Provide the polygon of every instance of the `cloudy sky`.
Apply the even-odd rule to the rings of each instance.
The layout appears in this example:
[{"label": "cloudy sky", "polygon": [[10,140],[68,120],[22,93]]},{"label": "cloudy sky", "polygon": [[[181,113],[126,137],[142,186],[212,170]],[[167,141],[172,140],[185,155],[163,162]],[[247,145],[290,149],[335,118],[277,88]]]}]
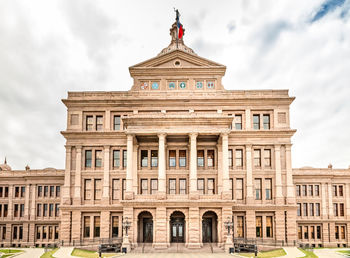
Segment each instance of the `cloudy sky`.
[{"label": "cloudy sky", "polygon": [[128,67],[155,56],[170,43],[169,29],[174,20],[173,6],[180,10],[182,23],[185,29],[185,43],[199,55],[226,65],[227,72],[223,82],[226,89],[290,89],[290,95],[297,97],[291,108],[291,127],[298,130],[293,139],[293,167],[311,166],[316,167],[326,167],[331,162],[335,168],[349,168],[350,159],[350,0],[280,0],[190,1],[186,0],[172,1],[107,1],[72,0],[52,1],[30,1],[0,0],[0,163],[5,156],[13,169],[23,169],[27,163],[33,168],[57,167],[64,168],[65,153],[63,136],[58,132],[66,127],[66,109],[60,99],[67,97],[67,91],[104,91],[127,90],[131,87],[132,81],[128,72]]}]

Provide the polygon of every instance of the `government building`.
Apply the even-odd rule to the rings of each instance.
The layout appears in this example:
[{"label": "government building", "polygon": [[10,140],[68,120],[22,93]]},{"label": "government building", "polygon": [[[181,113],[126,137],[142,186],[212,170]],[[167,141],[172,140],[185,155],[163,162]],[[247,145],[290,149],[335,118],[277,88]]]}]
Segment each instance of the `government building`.
[{"label": "government building", "polygon": [[126,249],[136,251],[170,251],[179,246],[184,250],[204,250],[209,245],[212,251],[223,251],[237,241],[254,240],[260,245],[297,245],[304,244],[327,247],[350,246],[350,169],[316,168],[309,167],[293,169],[291,159],[291,139],[296,130],[290,127],[290,106],[295,98],[289,95],[288,90],[226,90],[221,82],[226,70],[225,66],[199,56],[176,35],[177,26],[175,22],[170,30],[171,43],[155,57],[128,68],[134,83],[129,91],[97,92],[68,92],[68,97],[62,100],[67,109],[67,128],[61,133],[66,140],[65,170],[50,168],[35,171],[27,166],[25,170],[13,170],[6,162],[0,166],[0,246],[45,246],[49,244],[86,246],[95,247],[103,241],[121,242]]}]

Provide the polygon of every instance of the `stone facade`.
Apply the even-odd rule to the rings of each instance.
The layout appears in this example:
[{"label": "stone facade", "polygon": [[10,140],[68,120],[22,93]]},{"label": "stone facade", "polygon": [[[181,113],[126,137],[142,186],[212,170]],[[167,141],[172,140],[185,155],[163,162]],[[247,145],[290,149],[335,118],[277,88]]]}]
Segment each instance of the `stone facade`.
[{"label": "stone facade", "polygon": [[[226,243],[247,238],[266,243],[295,245],[299,242],[327,246],[348,245],[350,237],[348,229],[350,225],[349,170],[301,168],[293,170],[291,160],[291,138],[296,131],[290,128],[289,107],[295,98],[288,95],[288,90],[225,90],[221,82],[226,70],[225,66],[198,56],[180,40],[176,42],[175,34],[176,26],[172,26],[170,33],[173,41],[158,56],[129,68],[133,83],[131,90],[124,92],[68,92],[68,98],[63,101],[67,108],[67,128],[62,133],[66,140],[66,165],[63,171],[54,169],[14,171],[6,164],[0,166],[0,239],[3,246],[39,246],[51,243],[92,245],[102,241],[122,241],[126,248],[137,248],[144,243],[150,243],[153,249],[168,249],[175,243],[183,243],[188,249],[200,249],[207,243],[214,243],[219,248],[224,248]],[[225,222],[233,221],[233,234],[225,228]],[[127,234],[122,225],[126,220],[130,222]]]}]

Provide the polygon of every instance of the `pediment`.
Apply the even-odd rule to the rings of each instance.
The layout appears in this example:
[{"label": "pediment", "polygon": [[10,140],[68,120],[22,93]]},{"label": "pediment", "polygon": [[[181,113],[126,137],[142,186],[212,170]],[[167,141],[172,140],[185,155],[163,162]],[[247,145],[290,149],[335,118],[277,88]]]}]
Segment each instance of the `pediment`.
[{"label": "pediment", "polygon": [[191,54],[181,50],[176,50],[166,54],[155,57],[135,65],[130,67],[130,69],[137,68],[137,69],[142,68],[179,68],[183,67],[190,68],[216,68],[225,67],[225,66],[207,59],[198,56],[194,54]]}]

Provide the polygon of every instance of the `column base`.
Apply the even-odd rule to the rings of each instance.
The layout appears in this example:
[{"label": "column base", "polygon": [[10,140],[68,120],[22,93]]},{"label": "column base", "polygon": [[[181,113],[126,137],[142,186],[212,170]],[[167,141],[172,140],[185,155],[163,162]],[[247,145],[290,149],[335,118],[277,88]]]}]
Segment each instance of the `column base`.
[{"label": "column base", "polygon": [[126,252],[129,253],[131,249],[131,244],[129,240],[129,237],[127,236],[123,236],[122,249],[123,251],[123,248],[126,248]]},{"label": "column base", "polygon": [[69,197],[62,197],[62,205],[71,205],[72,203],[71,202],[71,198]]},{"label": "column base", "polygon": [[225,200],[232,200],[232,193],[229,191],[223,191],[222,194],[222,199]]},{"label": "column base", "polygon": [[134,193],[132,192],[125,192],[125,197],[124,195],[125,198],[123,199],[128,200],[133,200],[134,198]]},{"label": "column base", "polygon": [[199,200],[199,193],[197,192],[193,192],[189,194],[189,199],[192,200]]},{"label": "column base", "polygon": [[110,204],[109,201],[109,197],[102,197],[101,204],[104,205],[109,205]]},{"label": "column base", "polygon": [[81,198],[79,197],[74,197],[73,200],[73,205],[81,205]]},{"label": "column base", "polygon": [[246,200],[246,204],[253,204],[254,202],[254,197],[250,196],[252,197],[248,197],[247,195]]},{"label": "column base", "polygon": [[166,193],[164,192],[158,192],[157,195],[157,199],[160,200],[166,200]]},{"label": "column base", "polygon": [[231,235],[227,236],[227,237],[224,248],[226,253],[229,253],[229,248],[233,247],[232,236]]},{"label": "column base", "polygon": [[201,248],[201,244],[199,243],[188,243],[187,246],[188,249],[200,249]]},{"label": "column base", "polygon": [[284,203],[284,197],[276,197],[275,200],[275,204],[278,205],[283,205]]}]

